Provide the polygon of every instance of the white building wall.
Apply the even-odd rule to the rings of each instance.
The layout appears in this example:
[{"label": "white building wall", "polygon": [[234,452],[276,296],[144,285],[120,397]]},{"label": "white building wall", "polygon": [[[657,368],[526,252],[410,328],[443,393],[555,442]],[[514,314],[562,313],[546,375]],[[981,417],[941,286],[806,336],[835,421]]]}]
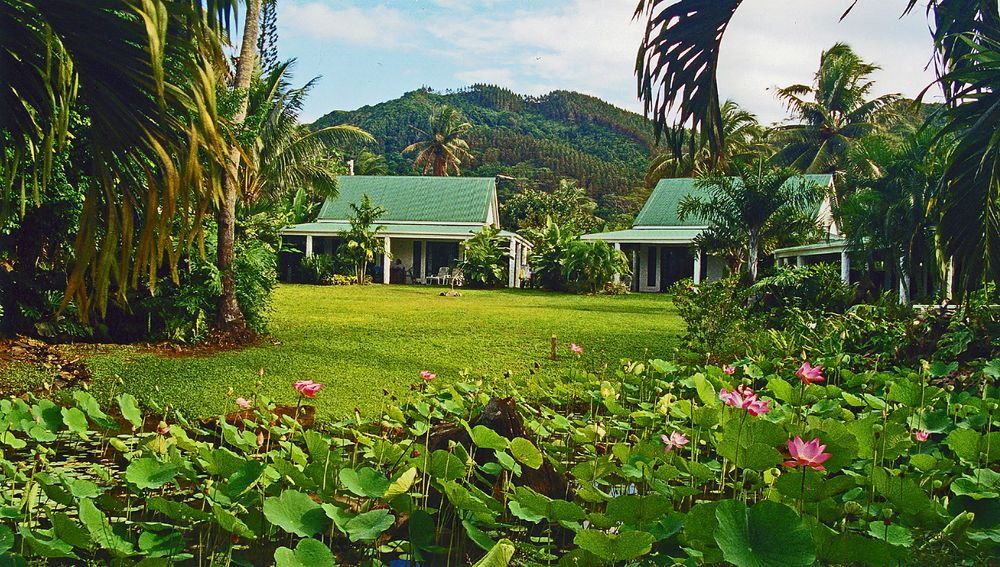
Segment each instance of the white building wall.
[{"label": "white building wall", "polygon": [[723,279],[727,265],[725,260],[722,257],[705,255],[707,260],[705,281],[717,281]]}]

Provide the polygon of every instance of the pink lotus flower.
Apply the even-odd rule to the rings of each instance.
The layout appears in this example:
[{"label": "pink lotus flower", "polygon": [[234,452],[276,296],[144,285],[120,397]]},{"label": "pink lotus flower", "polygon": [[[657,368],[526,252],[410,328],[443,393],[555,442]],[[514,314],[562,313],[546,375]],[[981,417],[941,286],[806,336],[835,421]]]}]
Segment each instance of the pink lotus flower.
[{"label": "pink lotus flower", "polygon": [[310,380],[302,380],[294,383],[293,387],[303,396],[311,398],[315,398],[316,394],[325,386],[320,383],[315,383]]},{"label": "pink lotus flower", "polygon": [[157,433],[164,436],[168,435],[170,432],[170,426],[166,422],[162,421],[158,424]]},{"label": "pink lotus flower", "polygon": [[731,392],[726,390],[726,388],[721,388],[719,396],[721,401],[728,405],[742,409],[746,409],[753,402],[758,399],[751,388],[745,385],[740,385]]},{"label": "pink lotus flower", "polygon": [[426,382],[434,380],[437,376],[436,374],[426,370],[420,371],[420,378]]},{"label": "pink lotus flower", "polygon": [[678,431],[674,431],[668,437],[665,433],[660,436],[665,446],[665,452],[668,453],[675,447],[679,448],[689,443],[689,441],[685,435]]},{"label": "pink lotus flower", "polygon": [[723,372],[728,375],[733,375],[735,372],[735,367],[731,365],[723,365],[722,368]]},{"label": "pink lotus flower", "polygon": [[797,371],[796,374],[802,381],[806,385],[817,382],[822,382],[824,378],[821,373],[822,369],[822,365],[812,366],[807,362],[804,362]]},{"label": "pink lotus flower", "polygon": [[929,432],[923,430],[919,430],[914,433],[915,439],[919,442],[926,442],[929,437]]},{"label": "pink lotus flower", "polygon": [[828,445],[820,445],[820,439],[816,438],[808,442],[803,442],[799,435],[786,443],[791,459],[783,462],[784,466],[792,468],[802,466],[807,466],[812,468],[817,471],[822,471],[826,468],[821,464],[833,455],[832,454],[823,452]]},{"label": "pink lotus flower", "polygon": [[771,400],[763,400],[755,399],[747,405],[745,409],[753,416],[757,416],[762,414],[769,413],[770,409],[769,404]]},{"label": "pink lotus flower", "polygon": [[583,353],[583,348],[575,343],[571,343],[569,347],[569,348],[572,352],[578,356],[582,355]]},{"label": "pink lotus flower", "polygon": [[251,402],[242,397],[238,397],[236,400],[236,405],[245,410],[251,408]]}]

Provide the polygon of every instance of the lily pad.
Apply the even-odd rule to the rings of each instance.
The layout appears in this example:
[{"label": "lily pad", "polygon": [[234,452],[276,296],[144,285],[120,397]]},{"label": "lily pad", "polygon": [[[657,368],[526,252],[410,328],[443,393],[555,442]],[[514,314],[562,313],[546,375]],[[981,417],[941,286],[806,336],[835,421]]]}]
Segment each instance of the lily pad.
[{"label": "lily pad", "polygon": [[717,527],[715,531],[715,539],[726,560],[740,567],[808,567],[816,561],[816,551],[812,535],[794,510],[780,503],[764,500],[749,508],[741,502],[729,500],[719,503],[716,509]]},{"label": "lily pad", "polygon": [[292,490],[284,490],[279,497],[269,497],[265,499],[263,509],[266,519],[273,524],[278,526],[287,532],[295,534],[301,537],[310,537],[328,527],[329,519],[323,509],[306,494]]}]

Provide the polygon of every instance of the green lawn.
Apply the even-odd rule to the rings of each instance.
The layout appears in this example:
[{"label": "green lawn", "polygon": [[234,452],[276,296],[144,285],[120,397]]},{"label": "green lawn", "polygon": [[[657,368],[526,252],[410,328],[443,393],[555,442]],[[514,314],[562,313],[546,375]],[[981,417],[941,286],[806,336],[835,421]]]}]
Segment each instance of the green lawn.
[{"label": "green lawn", "polygon": [[[122,377],[125,389],[141,399],[154,397],[199,416],[222,411],[229,386],[239,395],[250,395],[258,376],[258,368],[265,368],[264,393],[281,402],[295,403],[291,382],[307,378],[328,385],[315,401],[323,417],[343,416],[356,407],[367,413],[380,408],[383,387],[403,396],[423,368],[438,374],[440,380],[455,380],[464,368],[473,374],[500,378],[506,370],[524,374],[537,362],[545,371],[574,363],[567,346],[573,341],[585,347],[584,363],[593,368],[620,359],[669,355],[683,326],[668,296],[648,294],[611,297],[594,297],[515,290],[463,291],[463,298],[438,297],[439,289],[411,286],[326,287],[283,285],[275,292],[271,342],[259,347],[205,356],[163,356],[129,347],[115,347],[91,356],[89,363],[96,378],[94,390],[106,397],[116,376]],[[550,336],[558,335],[560,362],[549,362]]]}]

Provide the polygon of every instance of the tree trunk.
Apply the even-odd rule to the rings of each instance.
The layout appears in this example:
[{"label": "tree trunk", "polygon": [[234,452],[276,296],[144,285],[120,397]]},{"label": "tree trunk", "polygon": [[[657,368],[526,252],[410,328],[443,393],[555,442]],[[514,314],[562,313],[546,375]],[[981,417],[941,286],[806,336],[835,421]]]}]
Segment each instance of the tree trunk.
[{"label": "tree trunk", "polygon": [[759,250],[759,231],[755,229],[751,229],[749,234],[748,251],[748,271],[752,282],[756,282],[758,275],[758,264],[759,260],[758,256]]},{"label": "tree trunk", "polygon": [[[217,214],[218,233],[217,252],[217,263],[221,278],[222,292],[220,298],[217,325],[223,331],[243,331],[246,327],[246,321],[237,301],[235,275],[233,270],[234,256],[236,204],[238,196],[238,173],[240,158],[240,150],[234,146],[230,151],[230,166],[222,175],[223,202]],[[245,119],[248,107],[248,91],[257,57],[256,51],[261,7],[261,0],[247,0],[243,35],[239,58],[236,64],[234,88],[240,98],[238,106],[231,121],[237,131]]]}]

